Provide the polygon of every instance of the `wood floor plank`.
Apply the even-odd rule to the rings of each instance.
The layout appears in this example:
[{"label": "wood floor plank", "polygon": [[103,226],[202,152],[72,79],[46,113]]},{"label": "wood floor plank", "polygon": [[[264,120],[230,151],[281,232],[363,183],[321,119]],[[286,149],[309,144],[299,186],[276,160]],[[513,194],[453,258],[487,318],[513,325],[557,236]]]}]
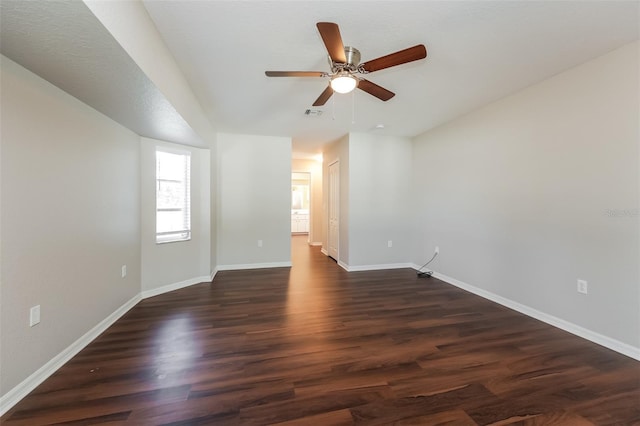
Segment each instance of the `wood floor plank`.
[{"label": "wood floor plank", "polygon": [[302,426],[312,424],[312,425],[333,426],[345,426],[353,424],[353,419],[349,409],[343,409],[341,410],[333,411],[316,415],[305,417],[301,419],[297,419],[273,424],[272,426]]},{"label": "wood floor plank", "polygon": [[143,300],[0,419],[2,425],[98,424],[111,425],[351,425],[640,425],[640,363],[629,358],[432,278],[421,279],[410,269],[348,273],[299,237],[293,237],[293,267],[219,272],[212,283],[203,283]]},{"label": "wood floor plank", "polygon": [[381,401],[393,398],[393,394],[389,386],[375,386],[327,392],[321,395],[303,396],[290,400],[241,409],[240,417],[242,424],[251,425],[261,425],[279,423],[290,420],[295,420],[318,415],[323,413],[336,411],[347,408],[360,406],[375,401]]},{"label": "wood floor plank", "polygon": [[482,406],[492,405],[496,406],[502,402],[481,385],[477,384],[472,384],[444,392],[432,394],[427,396],[402,397],[394,399],[387,399],[352,408],[352,414],[357,423],[372,425],[385,425],[408,421],[412,419],[436,415],[440,413],[460,409],[465,411]]},{"label": "wood floor plank", "polygon": [[463,410],[452,410],[450,411],[443,411],[433,414],[418,416],[390,423],[390,425],[397,426],[422,426],[426,425],[433,426],[478,426]]},{"label": "wood floor plank", "polygon": [[504,426],[508,425],[515,426],[515,425],[522,426],[595,426],[595,424],[579,416],[565,412],[560,411],[536,415],[532,415],[518,416],[500,421],[491,423],[487,426]]}]

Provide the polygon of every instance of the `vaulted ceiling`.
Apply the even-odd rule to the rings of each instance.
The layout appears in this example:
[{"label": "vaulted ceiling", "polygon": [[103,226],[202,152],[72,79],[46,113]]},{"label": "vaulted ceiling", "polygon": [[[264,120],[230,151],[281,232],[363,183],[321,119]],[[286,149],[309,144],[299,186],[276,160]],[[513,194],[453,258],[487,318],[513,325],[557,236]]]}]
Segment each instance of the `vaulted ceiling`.
[{"label": "vaulted ceiling", "polygon": [[[635,40],[639,37],[639,3],[635,1],[251,1],[223,1],[143,0],[143,4],[164,42],[177,63],[206,115],[219,131],[293,137],[295,151],[305,155],[319,152],[322,145],[352,131],[414,136],[484,105]],[[329,71],[327,53],[314,24],[321,21],[336,22],[340,27],[344,43],[361,50],[363,62],[417,44],[426,44],[428,53],[426,59],[369,74],[368,79],[396,93],[390,101],[383,102],[362,91],[334,96],[321,108],[312,107],[313,102],[327,85],[326,78],[267,78],[264,70],[302,70]],[[84,56],[96,51],[104,56],[109,78],[102,82],[92,82],[101,89],[84,102],[95,103],[113,87],[130,87],[119,97],[122,104],[132,101],[126,93],[136,93],[130,82],[144,82],[144,76],[133,76],[122,68],[121,52],[104,39],[104,28],[83,31],[82,45],[70,46],[75,37],[63,43],[49,44],[46,54],[81,64]],[[55,9],[55,30],[63,32],[77,23],[78,16],[64,11],[66,2],[13,2],[14,7],[28,9],[33,15],[39,9]],[[44,41],[51,30],[36,19],[30,24],[23,18],[21,34],[14,35],[10,50],[4,40],[2,53],[13,59],[20,51],[20,43],[30,36],[27,24],[40,28]],[[42,76],[64,87],[64,75],[54,75],[41,64]],[[7,35],[7,18],[3,16],[3,40]],[[304,115],[307,109],[321,111],[316,115]],[[99,20],[84,19],[91,25],[100,26]],[[92,42],[92,33],[98,34],[101,41]]]}]

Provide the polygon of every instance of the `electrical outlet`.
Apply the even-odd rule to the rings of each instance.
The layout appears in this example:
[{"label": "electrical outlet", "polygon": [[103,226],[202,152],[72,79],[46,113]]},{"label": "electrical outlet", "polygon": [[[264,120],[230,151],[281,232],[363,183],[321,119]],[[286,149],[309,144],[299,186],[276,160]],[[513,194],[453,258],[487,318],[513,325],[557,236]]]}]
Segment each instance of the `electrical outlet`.
[{"label": "electrical outlet", "polygon": [[577,292],[583,294],[588,294],[588,282],[584,280],[578,279],[577,282]]},{"label": "electrical outlet", "polygon": [[388,240],[388,248],[390,248],[394,245],[393,244],[392,240]]},{"label": "electrical outlet", "polygon": [[33,306],[30,310],[30,327],[32,327],[40,323],[40,305],[35,305],[37,306]]},{"label": "electrical outlet", "polygon": [[258,240],[257,242],[257,246],[259,247],[263,247],[263,240]]},{"label": "electrical outlet", "polygon": [[435,249],[435,254],[439,254],[440,251],[439,246],[436,246]]},{"label": "electrical outlet", "polygon": [[125,265],[124,264],[121,268],[121,277],[124,278],[126,277],[127,273],[127,266]]}]

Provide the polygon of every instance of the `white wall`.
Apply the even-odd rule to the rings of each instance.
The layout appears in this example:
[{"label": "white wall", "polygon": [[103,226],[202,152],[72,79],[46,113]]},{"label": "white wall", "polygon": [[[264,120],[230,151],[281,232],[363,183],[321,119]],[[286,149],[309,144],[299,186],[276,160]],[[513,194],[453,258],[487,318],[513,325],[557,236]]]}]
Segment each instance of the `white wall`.
[{"label": "white wall", "polygon": [[349,136],[348,134],[326,147],[323,152],[323,185],[326,190],[323,192],[324,218],[324,228],[323,252],[328,253],[329,249],[328,244],[328,227],[329,189],[329,167],[332,163],[339,162],[339,205],[339,255],[336,261],[344,267],[348,267],[349,261],[349,156]]},{"label": "white wall", "polygon": [[[141,176],[141,279],[143,295],[148,295],[159,290],[198,282],[209,281],[210,269],[211,230],[210,225],[210,181],[209,170],[210,154],[209,150],[183,146],[148,138],[140,138],[141,148],[141,160],[140,164]],[[155,232],[156,228],[155,203],[156,190],[155,181],[155,157],[156,147],[191,152],[191,219],[192,231],[191,240],[161,244],[156,244]]]},{"label": "white wall", "polygon": [[322,187],[323,183],[322,170],[322,163],[314,160],[296,159],[292,159],[292,172],[305,172],[310,174],[310,212],[309,235],[309,243],[315,245],[321,245],[324,239],[323,230],[323,208]]},{"label": "white wall", "polygon": [[[351,269],[359,267],[377,267],[408,266],[413,248],[411,222],[412,215],[411,194],[412,144],[409,138],[383,136],[364,133],[349,133],[349,251],[348,264]],[[388,241],[392,241],[392,247],[388,247]]]},{"label": "white wall", "polygon": [[[217,257],[219,269],[229,269],[291,265],[291,138],[245,135],[218,134],[217,147],[217,208]],[[257,240],[262,240],[264,246],[258,247]]]},{"label": "white wall", "polygon": [[[140,253],[139,140],[135,134],[21,67],[3,56],[1,60],[1,133],[2,147],[1,170],[1,267],[0,392],[4,395],[140,292]],[[39,304],[41,308],[41,323],[29,328],[29,308]],[[128,265],[128,276],[121,279],[121,265]]]},{"label": "white wall", "polygon": [[[417,204],[416,227],[421,233],[413,263],[421,264],[432,255],[434,246],[439,245],[442,252],[433,267],[442,274],[636,348],[640,348],[639,199],[639,126],[638,43],[634,43],[563,73],[416,138],[414,148],[414,181]],[[590,293],[586,296],[576,292],[576,279],[588,280]]]}]

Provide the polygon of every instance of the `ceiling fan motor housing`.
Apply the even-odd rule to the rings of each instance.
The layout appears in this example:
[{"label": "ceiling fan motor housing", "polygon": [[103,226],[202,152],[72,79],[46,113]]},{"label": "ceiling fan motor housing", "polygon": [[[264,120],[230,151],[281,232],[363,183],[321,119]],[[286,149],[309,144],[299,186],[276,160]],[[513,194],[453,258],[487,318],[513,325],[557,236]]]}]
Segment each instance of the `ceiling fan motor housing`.
[{"label": "ceiling fan motor housing", "polygon": [[349,65],[353,66],[354,68],[358,66],[360,62],[361,58],[361,55],[359,50],[353,47],[347,46],[345,48],[345,55],[348,66]]},{"label": "ceiling fan motor housing", "polygon": [[333,75],[342,71],[346,71],[350,73],[358,72],[358,66],[361,59],[361,55],[359,50],[355,48],[347,45],[344,49],[345,54],[346,62],[338,62],[332,61],[331,57],[328,57],[329,62]]}]

